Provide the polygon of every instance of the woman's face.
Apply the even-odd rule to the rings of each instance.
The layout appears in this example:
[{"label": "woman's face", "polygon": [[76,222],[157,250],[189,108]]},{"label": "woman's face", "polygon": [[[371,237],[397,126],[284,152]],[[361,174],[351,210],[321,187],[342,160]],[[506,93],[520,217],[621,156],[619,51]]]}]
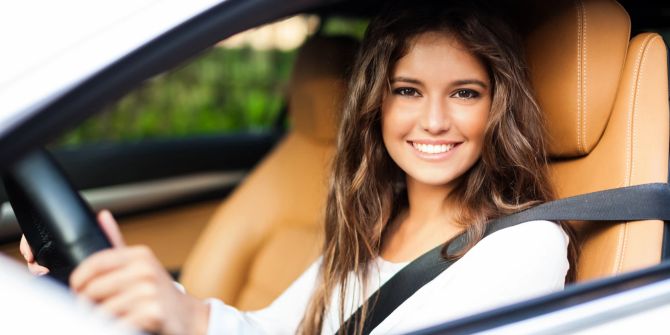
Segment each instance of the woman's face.
[{"label": "woman's face", "polygon": [[408,183],[413,182],[448,187],[474,165],[481,155],[484,133],[491,106],[491,84],[485,66],[458,41],[447,34],[435,33],[425,33],[416,37],[408,53],[397,62],[390,79],[391,92],[385,96],[382,106],[382,131],[384,144],[391,157],[407,175]]}]

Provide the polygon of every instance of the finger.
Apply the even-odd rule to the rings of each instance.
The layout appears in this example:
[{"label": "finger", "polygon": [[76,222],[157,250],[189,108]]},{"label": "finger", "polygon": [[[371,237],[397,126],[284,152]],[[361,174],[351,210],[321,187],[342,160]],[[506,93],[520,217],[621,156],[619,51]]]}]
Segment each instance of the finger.
[{"label": "finger", "polygon": [[104,301],[131,288],[145,283],[155,285],[154,275],[152,271],[152,267],[143,262],[133,262],[128,265],[106,273],[93,279],[78,293],[88,298],[93,301],[98,302]]},{"label": "finger", "polygon": [[28,266],[29,272],[35,275],[40,276],[47,274],[49,271],[49,269],[36,263],[34,256],[30,247],[24,235],[22,235],[19,248],[21,253],[26,261]]},{"label": "finger", "polygon": [[34,262],[32,262],[27,264],[28,266],[29,272],[33,274],[34,275],[41,276],[49,273],[49,269]]},{"label": "finger", "polygon": [[155,296],[155,287],[148,283],[139,283],[141,284],[133,285],[125,290],[123,290],[103,301],[97,306],[111,315],[120,318],[128,314],[131,310],[139,305],[143,301],[151,299]]},{"label": "finger", "polygon": [[111,214],[108,210],[101,210],[98,215],[98,221],[101,228],[105,233],[110,241],[111,245],[115,247],[121,247],[126,245],[124,241],[120,230],[118,224]]},{"label": "finger", "polygon": [[25,237],[26,236],[22,234],[19,248],[21,253],[26,261],[26,262],[31,263],[35,261],[34,256],[30,247]]},{"label": "finger", "polygon": [[118,249],[109,249],[100,251],[90,256],[81,263],[72,273],[69,280],[71,288],[76,292],[83,290],[88,283],[95,278],[105,273],[118,268],[122,266],[131,260],[127,248],[120,248]]}]

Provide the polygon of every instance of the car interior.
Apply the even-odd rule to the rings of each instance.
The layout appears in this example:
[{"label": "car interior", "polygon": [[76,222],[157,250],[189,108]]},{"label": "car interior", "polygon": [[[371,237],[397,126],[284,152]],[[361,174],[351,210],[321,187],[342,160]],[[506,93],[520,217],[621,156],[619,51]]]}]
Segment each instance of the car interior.
[{"label": "car interior", "polygon": [[[356,40],[339,37],[317,37],[306,42],[298,53],[290,84],[289,113],[293,126],[271,153],[249,173],[244,181],[216,211],[184,265],[180,280],[188,291],[199,297],[217,296],[239,308],[253,310],[267,305],[291,284],[318,256],[322,240],[320,223],[322,219],[327,191],[329,164],[335,149],[336,119],[346,88],[345,76],[353,60],[357,45]],[[230,255],[230,257],[217,257],[212,255]],[[233,272],[240,276],[229,276]]]},{"label": "car interior", "polygon": [[[652,182],[666,182],[667,176],[668,128],[667,64],[666,46],[658,34],[646,33],[630,36],[630,21],[623,7],[612,1],[583,1],[575,4],[569,3],[559,10],[551,9],[552,15],[530,31],[527,47],[533,80],[541,108],[546,114],[549,131],[554,183],[560,198],[604,189]],[[657,263],[661,260],[663,222],[658,221],[610,224],[575,223],[582,244],[577,274],[579,281],[613,275]]]},{"label": "car interior", "polygon": [[[550,140],[553,179],[561,198],[612,188],[667,180],[667,159],[669,136],[666,47],[660,35],[646,32],[630,37],[631,23],[625,9],[614,1],[581,1],[546,7],[527,8],[523,16],[534,19],[526,23],[527,53],[539,102],[546,115]],[[245,310],[266,306],[317,256],[318,224],[324,198],[327,166],[322,159],[314,167],[322,170],[310,178],[303,178],[312,171],[286,151],[294,134],[290,134],[217,211],[185,264],[181,279],[188,291],[200,296],[217,296]],[[574,221],[581,243],[581,253],[577,270],[577,280],[582,281],[610,276],[660,263],[663,240],[663,221],[649,221],[609,224]],[[276,171],[269,181],[261,178],[280,157],[296,162],[297,180],[277,189],[292,191],[302,183],[313,188],[316,180],[321,180],[319,192],[302,190],[295,197],[319,195],[320,202],[264,199],[265,193],[255,191],[253,196],[248,193],[255,183],[259,189],[274,185],[278,180],[289,181]],[[304,133],[301,110],[290,110],[296,122],[292,133]],[[310,107],[307,114],[311,119],[327,110]],[[255,204],[254,198],[265,204],[263,212],[247,209]],[[216,255],[235,253],[229,257],[211,257],[213,250]],[[275,201],[291,201],[276,209]],[[243,232],[237,225],[245,221]],[[313,159],[318,157],[303,149]],[[309,224],[298,228],[300,221]],[[235,241],[244,241],[243,247]]]},{"label": "car interior", "polygon": [[[328,184],[329,164],[335,149],[338,113],[346,88],[346,79],[357,45],[349,38],[316,36],[308,40],[298,51],[288,88],[287,115],[291,126],[283,132],[209,139],[214,141],[155,141],[118,148],[98,144],[78,149],[54,149],[54,154],[80,189],[107,187],[127,183],[147,186],[151,181],[206,171],[245,172],[243,181],[221,182],[221,188],[150,206],[141,210],[118,210],[117,214],[128,243],[149,244],[166,267],[177,274],[187,291],[198,297],[216,297],[243,310],[259,309],[269,304],[319,255],[322,239],[321,225]],[[606,189],[655,182],[667,182],[670,127],[668,101],[667,48],[661,35],[646,30],[667,29],[670,25],[659,12],[655,17],[645,2],[602,0],[560,0],[548,5],[535,1],[510,1],[510,11],[524,33],[531,75],[541,108],[546,114],[553,181],[561,198]],[[572,222],[578,233],[581,252],[576,272],[578,282],[611,276],[657,264],[663,259],[669,235],[662,220],[610,223]],[[17,235],[16,230],[3,238],[0,251],[18,258]],[[371,14],[376,2],[344,12],[354,16]],[[341,14],[346,5],[325,8],[319,15]],[[91,172],[92,163],[103,168]]]}]

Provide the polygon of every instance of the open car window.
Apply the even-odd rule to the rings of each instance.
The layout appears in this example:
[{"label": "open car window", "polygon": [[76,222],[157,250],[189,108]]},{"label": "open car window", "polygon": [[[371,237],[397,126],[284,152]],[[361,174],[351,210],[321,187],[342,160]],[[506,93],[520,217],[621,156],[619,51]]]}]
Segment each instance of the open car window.
[{"label": "open car window", "polygon": [[[118,204],[120,212],[130,216],[206,199],[210,200],[225,196],[243,177],[281,138],[281,128],[290,126],[282,114],[286,104],[285,97],[294,54],[303,39],[291,34],[292,44],[267,46],[263,32],[257,40],[234,37],[215,45],[192,62],[151,78],[115,103],[106,106],[103,111],[53,141],[49,147],[60,153],[62,161],[82,189],[100,189],[119,184],[133,184],[141,186],[125,193],[114,188],[116,198],[127,202]],[[559,328],[569,332],[609,331],[640,328],[648,320],[659,320],[667,311],[668,302],[667,283],[660,281],[646,283],[659,290],[657,295],[640,300],[626,300],[626,295],[639,298],[643,288],[627,291],[617,298],[633,306],[601,314],[588,314],[578,307],[564,306],[547,313],[542,304],[534,305],[529,310],[523,305],[512,306],[507,310],[518,314],[519,318],[499,319],[497,325],[477,330],[496,332],[505,328],[511,334],[529,332],[550,333]],[[225,179],[218,175],[209,179],[191,179],[175,186],[182,191],[194,186],[207,187],[214,185],[220,189],[207,189],[205,193],[181,194],[177,198],[162,202],[147,201],[143,198],[130,198],[129,194],[144,196],[148,188],[146,182],[212,172],[232,173],[236,179]],[[355,28],[332,21],[317,22],[311,14],[286,20],[305,32],[306,37],[325,31],[360,33],[365,26],[364,20]],[[4,220],[0,225],[0,232],[5,240],[17,239],[18,231],[14,228],[6,228]],[[458,333],[449,329],[453,323],[426,330],[420,333]],[[657,30],[668,41],[670,28],[643,27],[639,30]],[[525,328],[521,321],[532,318],[539,328]],[[595,299],[591,291],[586,290],[579,293],[586,299]],[[146,205],[143,209],[124,207],[127,203]],[[222,161],[222,157],[237,157],[233,164]],[[162,186],[154,189],[163,196],[168,193]],[[603,297],[601,302],[605,308],[614,306]],[[573,291],[558,293],[564,298],[570,298]],[[0,82],[0,98],[8,91],[3,91],[5,82]],[[113,156],[120,153],[129,154],[126,160]],[[567,319],[563,329],[556,326]],[[99,169],[90,169],[94,161]],[[622,323],[634,322],[631,328]],[[92,197],[105,197],[99,192]],[[617,287],[612,281],[604,284]],[[283,34],[280,29],[271,34]]]}]

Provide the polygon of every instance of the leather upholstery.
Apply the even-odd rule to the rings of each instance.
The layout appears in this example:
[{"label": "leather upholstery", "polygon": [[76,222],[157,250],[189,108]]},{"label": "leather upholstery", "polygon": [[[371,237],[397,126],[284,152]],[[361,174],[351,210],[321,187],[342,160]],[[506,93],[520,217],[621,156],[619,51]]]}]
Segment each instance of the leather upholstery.
[{"label": "leather upholstery", "polygon": [[[244,310],[256,310],[267,306],[289,286],[316,258],[320,254],[323,237],[322,225],[310,225],[285,227],[277,231],[273,236],[260,250],[252,265],[247,281],[237,300],[237,307]],[[286,254],[287,250],[294,251]]]},{"label": "leather upholstery", "polygon": [[630,33],[630,22],[626,13],[621,6],[611,1],[596,0],[594,1],[570,1],[557,12],[554,4],[544,7],[555,14],[544,18],[538,26],[534,27],[527,39],[528,58],[531,68],[537,97],[549,124],[549,152],[556,157],[571,157],[580,156],[591,152],[600,139],[608,120],[620,77]]},{"label": "leather upholstery", "polygon": [[347,38],[324,38],[309,40],[298,54],[293,70],[289,103],[289,114],[293,127],[273,151],[249,174],[241,185],[226,200],[212,217],[183,268],[181,280],[188,292],[199,297],[219,297],[225,302],[243,309],[254,309],[267,305],[293,281],[319,255],[322,241],[321,237],[330,161],[334,152],[337,113],[340,109],[346,84],[345,74],[357,47],[356,42]]},{"label": "leather upholstery", "polygon": [[315,38],[311,40],[302,47],[296,59],[290,85],[289,107],[294,131],[303,134],[318,141],[334,143],[340,114],[333,106],[339,106],[344,93],[343,89],[342,80],[350,72],[356,50],[356,41],[345,37],[329,37],[327,38]]},{"label": "leather upholstery", "polygon": [[[599,143],[588,156],[580,159],[562,161],[554,163],[554,177],[560,196],[567,196],[610,188],[653,182],[666,182],[668,170],[668,129],[669,125],[666,57],[666,49],[660,35],[646,33],[635,37],[630,43],[622,76],[610,119]],[[577,273],[580,280],[590,279],[619,273],[658,263],[661,257],[663,221],[654,220],[610,225],[587,223],[575,224],[584,242]]]},{"label": "leather upholstery", "polygon": [[[666,48],[660,36],[652,33],[642,34],[628,41],[630,25],[628,15],[615,1],[595,0],[571,2],[560,11],[555,11],[543,20],[543,24],[529,35],[527,50],[535,87],[542,110],[547,114],[551,145],[553,176],[560,198],[605,189],[652,182],[666,182],[668,171],[668,102],[666,56]],[[661,256],[663,226],[661,220],[616,224],[574,223],[582,242],[582,251],[577,269],[578,280],[585,280],[619,273],[658,263]]]},{"label": "leather upholstery", "polygon": [[[534,84],[541,108],[547,114],[553,180],[561,197],[641,183],[668,181],[669,118],[666,55],[665,45],[659,35],[645,32],[629,41],[630,21],[624,10],[613,0],[562,0],[549,6],[544,2],[532,2],[528,7],[538,12],[528,14],[527,50]],[[200,297],[216,296],[238,307],[253,309],[264,306],[289,285],[318,254],[328,165],[333,153],[333,115],[314,113],[334,109],[328,108],[342,91],[331,87],[344,87],[343,83],[332,84],[333,76],[315,76],[305,84],[295,83],[291,104],[295,128],[282,142],[250,175],[214,216],[185,266],[182,279],[188,291]],[[631,270],[660,262],[663,222],[651,220],[640,222],[611,224],[574,222],[583,248],[577,270],[578,280],[588,280]]]}]

